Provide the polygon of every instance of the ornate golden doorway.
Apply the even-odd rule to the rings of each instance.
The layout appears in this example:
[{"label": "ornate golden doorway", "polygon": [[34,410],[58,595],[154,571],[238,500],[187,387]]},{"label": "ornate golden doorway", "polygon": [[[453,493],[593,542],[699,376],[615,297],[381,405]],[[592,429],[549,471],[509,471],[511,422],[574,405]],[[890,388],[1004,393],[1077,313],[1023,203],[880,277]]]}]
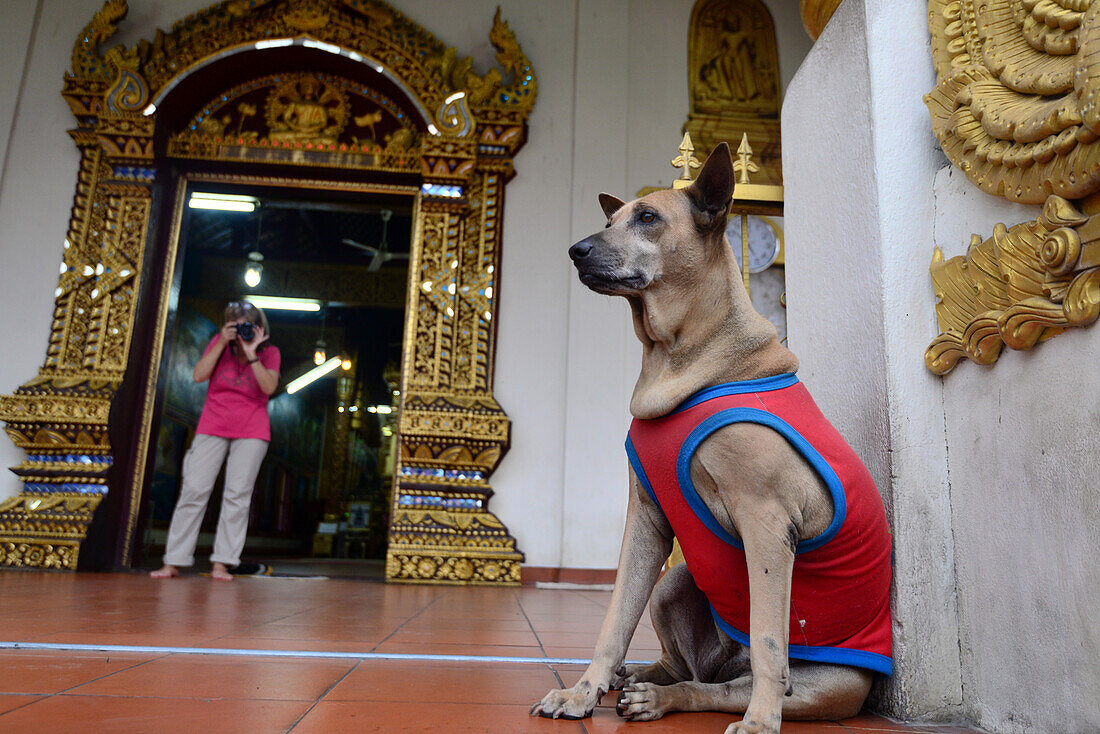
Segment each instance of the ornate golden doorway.
[{"label": "ornate golden doorway", "polygon": [[518,583],[521,556],[503,524],[488,509],[490,476],[509,445],[509,421],[492,394],[496,305],[504,193],[535,97],[536,80],[524,53],[498,12],[489,35],[501,67],[477,76],[465,60],[390,6],[371,0],[229,0],[189,17],[149,41],[98,53],[127,11],[125,0],[108,0],[78,39],[63,94],[78,120],[73,135],[82,156],[47,356],[37,376],[0,400],[0,415],[12,440],[29,454],[14,470],[25,481],[22,493],[0,505],[0,565],[66,569],[87,568],[129,567],[134,563],[160,361],[178,225],[183,172],[196,171],[209,178],[263,169],[265,181],[295,187],[304,177],[335,189],[383,190],[388,186],[414,195],[415,207],[400,385],[399,444],[391,512],[386,574],[390,580],[450,583]]}]

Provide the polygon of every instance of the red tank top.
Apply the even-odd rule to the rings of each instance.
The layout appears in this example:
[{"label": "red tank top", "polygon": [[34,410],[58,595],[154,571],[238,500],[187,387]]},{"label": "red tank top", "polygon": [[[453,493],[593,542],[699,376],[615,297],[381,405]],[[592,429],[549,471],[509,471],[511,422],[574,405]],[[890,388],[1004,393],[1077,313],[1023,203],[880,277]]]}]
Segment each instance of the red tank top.
[{"label": "red tank top", "polygon": [[790,611],[789,654],[791,658],[856,666],[890,675],[892,671],[892,645],[889,596],[891,577],[891,539],[881,499],[866,467],[822,414],[794,373],[710,387],[689,398],[669,415],[657,419],[632,421],[626,449],[634,472],[647,492],[664,513],[676,535],[695,583],[709,600],[716,623],[734,640],[749,646],[749,586],[743,543],[720,526],[695,490],[690,477],[691,460],[699,445],[716,430],[739,421],[755,423],[774,428],[804,457],[826,483],[834,505],[833,521],[821,535],[798,543],[794,562]]}]

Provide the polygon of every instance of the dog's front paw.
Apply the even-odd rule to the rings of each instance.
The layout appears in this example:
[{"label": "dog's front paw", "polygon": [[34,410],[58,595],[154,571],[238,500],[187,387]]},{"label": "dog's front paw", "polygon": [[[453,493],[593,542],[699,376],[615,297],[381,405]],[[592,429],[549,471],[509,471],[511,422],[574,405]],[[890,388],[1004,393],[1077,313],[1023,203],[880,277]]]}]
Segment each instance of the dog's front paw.
[{"label": "dog's front paw", "polygon": [[771,724],[762,723],[753,719],[746,715],[743,720],[729,725],[723,734],[780,734],[780,725],[781,721],[777,716]]},{"label": "dog's front paw", "polygon": [[619,716],[629,721],[651,721],[661,717],[673,707],[670,698],[670,689],[665,686],[660,686],[650,683],[640,682],[625,686],[617,699],[616,710]]},{"label": "dog's front paw", "polygon": [[551,690],[543,699],[532,706],[529,713],[533,716],[537,715],[548,718],[580,719],[590,716],[603,692],[590,684],[582,681],[572,688],[563,690],[559,689]]}]

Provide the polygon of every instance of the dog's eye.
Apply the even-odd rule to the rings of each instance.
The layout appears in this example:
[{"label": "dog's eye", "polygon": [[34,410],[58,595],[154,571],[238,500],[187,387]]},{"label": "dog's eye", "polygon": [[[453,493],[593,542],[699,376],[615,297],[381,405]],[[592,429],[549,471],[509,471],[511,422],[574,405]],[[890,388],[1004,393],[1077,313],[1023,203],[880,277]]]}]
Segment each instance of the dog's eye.
[{"label": "dog's eye", "polygon": [[656,221],[657,217],[652,211],[644,211],[639,215],[638,220],[643,223],[648,224]]}]

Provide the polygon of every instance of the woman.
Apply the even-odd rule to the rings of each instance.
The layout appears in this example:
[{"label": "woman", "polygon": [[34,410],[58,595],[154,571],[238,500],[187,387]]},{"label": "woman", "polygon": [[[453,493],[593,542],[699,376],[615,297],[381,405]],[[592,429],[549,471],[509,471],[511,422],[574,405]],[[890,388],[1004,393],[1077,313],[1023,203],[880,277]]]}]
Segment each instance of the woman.
[{"label": "woman", "polygon": [[194,369],[193,378],[197,383],[209,380],[206,398],[194,439],[184,459],[181,492],[171,520],[163,567],[149,574],[157,579],[179,576],[179,567],[192,565],[200,527],[213,486],[227,454],[225,485],[212,556],[212,578],[224,581],[233,580],[229,569],[238,565],[246,534],[251,497],[258,472],[270,441],[270,423],[267,411],[268,398],[275,390],[279,381],[280,351],[269,343],[269,325],[263,311],[247,301],[229,303],[225,311],[225,324],[207,347]]}]

